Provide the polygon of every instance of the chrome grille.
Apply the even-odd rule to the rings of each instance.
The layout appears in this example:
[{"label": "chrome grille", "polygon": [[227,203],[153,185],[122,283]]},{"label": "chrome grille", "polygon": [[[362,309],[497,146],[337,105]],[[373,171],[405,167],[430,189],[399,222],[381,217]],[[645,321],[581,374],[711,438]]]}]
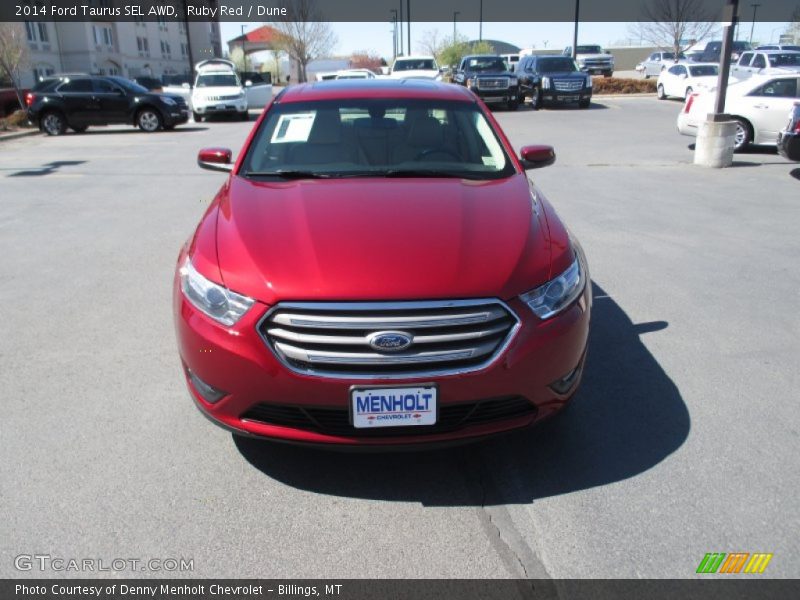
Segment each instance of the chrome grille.
[{"label": "chrome grille", "polygon": [[558,79],[553,82],[554,89],[557,91],[577,91],[583,88],[585,82],[581,79],[570,79],[558,80]]},{"label": "chrome grille", "polygon": [[507,89],[509,86],[509,78],[505,77],[497,78],[484,78],[478,77],[476,85],[477,88],[483,90],[494,90]]},{"label": "chrome grille", "polygon": [[[324,377],[365,378],[402,378],[467,372],[483,368],[492,362],[507,345],[518,327],[518,318],[498,299],[418,302],[367,303],[280,303],[259,322],[259,332],[268,346],[280,360],[295,372]],[[400,351],[379,350],[369,342],[379,332],[401,333],[411,339],[411,345]]]},{"label": "chrome grille", "polygon": [[221,101],[234,100],[238,99],[242,96],[240,95],[227,95],[223,96],[209,96],[207,97],[207,101]]}]

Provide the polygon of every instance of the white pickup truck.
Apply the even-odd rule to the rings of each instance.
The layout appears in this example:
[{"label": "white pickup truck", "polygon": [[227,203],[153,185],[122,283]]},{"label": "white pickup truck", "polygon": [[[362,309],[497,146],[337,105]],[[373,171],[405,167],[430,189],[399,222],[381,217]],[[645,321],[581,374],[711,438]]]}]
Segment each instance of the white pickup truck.
[{"label": "white pickup truck", "polygon": [[[600,45],[578,45],[576,48],[575,59],[581,69],[590,74],[601,74],[607,77],[612,77],[614,69],[614,58],[611,54],[605,53]],[[572,47],[569,46],[561,53],[565,56],[572,56]]]}]

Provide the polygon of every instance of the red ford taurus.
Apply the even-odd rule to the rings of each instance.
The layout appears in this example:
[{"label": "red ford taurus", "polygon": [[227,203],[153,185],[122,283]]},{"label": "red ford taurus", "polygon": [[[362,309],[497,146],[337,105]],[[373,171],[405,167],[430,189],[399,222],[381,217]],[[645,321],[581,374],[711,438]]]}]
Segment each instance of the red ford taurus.
[{"label": "red ford taurus", "polygon": [[584,254],[544,196],[527,178],[526,170],[551,164],[556,156],[549,146],[525,146],[517,157],[496,121],[477,97],[463,87],[420,80],[328,81],[287,88],[268,106],[233,165],[231,150],[212,148],[200,151],[199,166],[231,173],[178,258],[174,287],[174,311],[180,355],[189,390],[200,410],[213,421],[236,433],[311,444],[390,445],[437,443],[477,438],[531,425],[558,412],[577,390],[584,364],[591,308],[591,288]]}]

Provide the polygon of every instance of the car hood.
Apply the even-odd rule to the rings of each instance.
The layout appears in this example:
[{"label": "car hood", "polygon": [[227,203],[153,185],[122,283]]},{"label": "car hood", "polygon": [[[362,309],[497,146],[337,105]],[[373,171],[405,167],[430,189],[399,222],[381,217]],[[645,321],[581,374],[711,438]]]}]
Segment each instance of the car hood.
[{"label": "car hood", "polygon": [[547,72],[543,71],[541,74],[548,77],[553,78],[576,78],[585,79],[588,75],[582,71],[561,71]]},{"label": "car hood", "polygon": [[466,76],[469,78],[492,77],[511,77],[515,75],[512,72],[506,71],[484,71],[476,72],[466,72]]},{"label": "car hood", "polygon": [[578,59],[598,59],[596,58],[609,59],[613,56],[609,54],[583,54],[579,53],[576,57]]},{"label": "car hood", "polygon": [[497,297],[509,299],[549,279],[551,246],[546,221],[533,208],[529,184],[524,174],[503,180],[477,181],[454,179],[358,179],[255,182],[234,175],[219,194],[216,243],[221,278],[228,288],[270,304],[283,300],[363,300]]}]

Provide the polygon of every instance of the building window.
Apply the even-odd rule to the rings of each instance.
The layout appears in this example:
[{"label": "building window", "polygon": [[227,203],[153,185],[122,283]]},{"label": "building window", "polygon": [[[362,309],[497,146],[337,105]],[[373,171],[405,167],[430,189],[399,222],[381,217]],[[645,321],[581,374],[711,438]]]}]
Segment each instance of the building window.
[{"label": "building window", "polygon": [[184,43],[181,43],[181,54],[184,59],[188,56],[188,44]]},{"label": "building window", "polygon": [[49,43],[49,36],[46,23],[40,22],[37,23],[38,27],[39,39],[44,43]]},{"label": "building window", "polygon": [[96,45],[105,45],[109,47],[113,47],[113,33],[110,27],[106,27],[94,25],[93,28],[93,33],[94,41]]},{"label": "building window", "polygon": [[161,40],[161,51],[162,55],[167,56],[171,55],[171,49],[169,43],[163,40]]},{"label": "building window", "polygon": [[159,29],[163,31],[167,31],[167,22],[165,17],[161,16],[160,15],[157,19]]},{"label": "building window", "polygon": [[149,42],[147,38],[143,37],[137,37],[137,48],[141,56],[142,55],[149,55]]},{"label": "building window", "polygon": [[40,65],[33,69],[33,72],[35,81],[38,81],[46,77],[51,76],[55,73],[55,68],[49,65]]},{"label": "building window", "polygon": [[36,32],[34,23],[25,20],[25,24],[27,39],[30,42],[36,42]]}]

